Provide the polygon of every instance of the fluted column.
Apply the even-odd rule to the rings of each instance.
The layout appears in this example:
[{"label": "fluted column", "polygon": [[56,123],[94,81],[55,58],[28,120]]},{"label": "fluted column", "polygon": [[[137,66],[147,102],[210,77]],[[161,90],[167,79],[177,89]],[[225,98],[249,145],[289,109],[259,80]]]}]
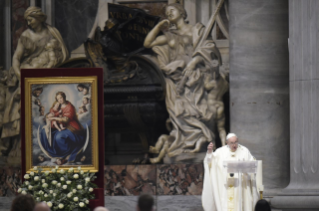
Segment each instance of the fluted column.
[{"label": "fluted column", "polygon": [[318,112],[319,104],[319,39],[319,35],[318,31],[319,27],[319,2],[316,0],[289,0],[289,39],[290,77],[290,137],[291,141],[290,146],[290,175],[291,179],[288,187],[283,190],[280,194],[271,201],[274,207],[280,208],[284,210],[318,210],[319,206],[319,145],[318,141],[319,133],[319,116]]},{"label": "fluted column", "polygon": [[289,181],[289,67],[288,44],[288,0],[229,0],[230,28],[229,26],[230,35],[230,115],[231,131],[236,133],[239,137],[239,142],[250,149],[253,155],[259,160],[263,160],[263,174],[266,197],[271,197],[275,195],[288,185]]}]

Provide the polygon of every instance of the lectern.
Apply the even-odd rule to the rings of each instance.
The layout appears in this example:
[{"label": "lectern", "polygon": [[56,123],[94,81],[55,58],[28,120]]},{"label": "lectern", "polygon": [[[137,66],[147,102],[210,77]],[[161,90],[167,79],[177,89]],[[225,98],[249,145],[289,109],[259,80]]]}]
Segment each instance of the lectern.
[{"label": "lectern", "polygon": [[[235,173],[237,177],[238,174],[238,189],[239,194],[238,197],[239,205],[238,203],[239,211],[243,211],[242,208],[242,174],[247,173],[251,173],[255,174],[257,173],[258,161],[224,161],[223,165],[227,173],[234,177]],[[227,183],[228,178],[226,178],[226,185]]]}]

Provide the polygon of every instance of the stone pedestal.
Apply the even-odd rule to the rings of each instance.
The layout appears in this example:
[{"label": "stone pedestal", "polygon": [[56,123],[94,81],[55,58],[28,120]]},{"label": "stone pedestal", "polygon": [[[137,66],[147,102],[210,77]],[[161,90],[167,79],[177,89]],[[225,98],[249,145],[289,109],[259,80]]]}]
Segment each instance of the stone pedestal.
[{"label": "stone pedestal", "polygon": [[319,132],[318,128],[319,120],[319,114],[318,112],[319,102],[318,98],[319,94],[319,83],[318,79],[319,73],[319,62],[318,57],[319,43],[318,39],[319,35],[318,31],[319,25],[319,2],[312,0],[289,0],[289,39],[290,75],[290,172],[290,183],[279,195],[271,200],[272,205],[285,211],[314,210],[318,210],[319,206],[319,147],[318,138]]},{"label": "stone pedestal", "polygon": [[230,112],[231,132],[238,134],[240,144],[246,146],[257,159],[263,161],[263,180],[265,188],[264,197],[271,197],[277,194],[280,190],[288,185],[289,181],[289,68],[288,45],[288,0],[229,0],[230,25],[229,29],[230,33]]}]

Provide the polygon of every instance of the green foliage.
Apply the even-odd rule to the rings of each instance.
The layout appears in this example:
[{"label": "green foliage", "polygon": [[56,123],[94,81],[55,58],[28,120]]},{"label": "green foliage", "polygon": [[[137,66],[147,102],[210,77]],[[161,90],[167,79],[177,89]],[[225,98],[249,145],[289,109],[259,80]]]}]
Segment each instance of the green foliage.
[{"label": "green foliage", "polygon": [[88,207],[89,199],[94,199],[93,188],[98,187],[92,182],[96,178],[95,174],[88,171],[84,172],[80,167],[78,168],[79,172],[74,172],[73,168],[67,169],[69,170],[59,169],[57,165],[56,167],[51,169],[51,174],[49,171],[43,172],[42,168],[34,167],[34,171],[29,174],[24,175],[25,181],[19,189],[18,188],[18,193],[27,194],[31,194],[36,201],[42,202],[46,202],[51,209],[52,210],[64,210],[71,211],[76,209],[80,211],[90,210]]}]

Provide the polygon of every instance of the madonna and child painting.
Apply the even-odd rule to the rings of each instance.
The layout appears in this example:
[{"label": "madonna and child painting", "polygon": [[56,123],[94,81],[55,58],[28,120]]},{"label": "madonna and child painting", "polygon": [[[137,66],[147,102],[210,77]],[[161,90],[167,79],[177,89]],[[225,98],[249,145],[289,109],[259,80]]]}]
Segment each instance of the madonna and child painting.
[{"label": "madonna and child painting", "polygon": [[92,113],[91,84],[73,83],[66,84],[31,84],[31,99],[32,139],[32,166],[76,165],[87,166],[92,165],[93,159],[92,148]]}]

